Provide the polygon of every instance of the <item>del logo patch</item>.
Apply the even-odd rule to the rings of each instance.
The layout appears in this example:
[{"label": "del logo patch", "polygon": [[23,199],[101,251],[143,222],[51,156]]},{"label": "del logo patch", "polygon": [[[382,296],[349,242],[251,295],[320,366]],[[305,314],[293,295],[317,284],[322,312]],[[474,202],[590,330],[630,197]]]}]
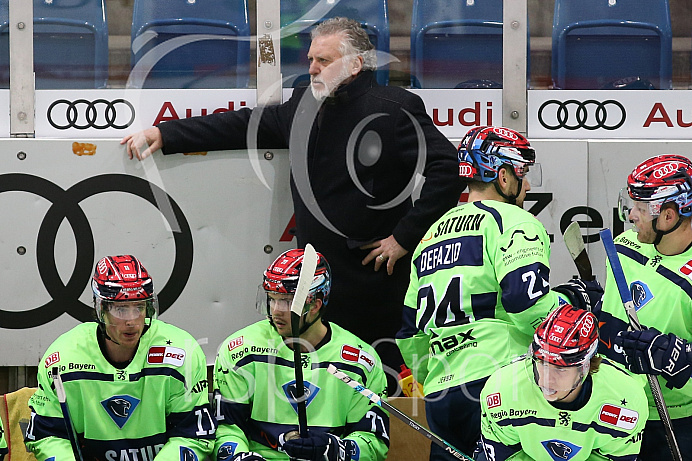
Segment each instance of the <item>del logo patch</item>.
[{"label": "del logo patch", "polygon": [[629,430],[633,429],[635,427],[638,420],[638,412],[632,410],[609,404],[606,404],[602,406],[599,417],[600,421],[610,425]]},{"label": "del logo patch", "polygon": [[545,449],[554,461],[562,461],[572,459],[581,449],[581,447],[567,441],[552,439],[553,440],[543,441],[541,443]]},{"label": "del logo patch", "polygon": [[636,312],[654,298],[649,288],[644,282],[640,281],[633,281],[630,286],[630,290],[632,297],[633,302],[635,306]]},{"label": "del logo patch", "polygon": [[60,359],[59,352],[54,352],[45,359],[45,367],[47,368],[51,366],[60,361]]},{"label": "del logo patch", "polygon": [[182,366],[185,358],[185,351],[179,348],[168,346],[151,346],[147,356],[147,362],[150,364],[168,364],[176,366]]},{"label": "del logo patch", "polygon": [[224,442],[219,448],[217,452],[217,461],[224,461],[231,460],[233,457],[238,444],[237,442]]},{"label": "del logo patch", "polygon": [[486,397],[486,402],[488,409],[497,407],[501,405],[501,397],[500,393],[493,393],[495,394],[491,394]]},{"label": "del logo patch", "polygon": [[101,401],[102,406],[118,427],[122,429],[129,419],[137,407],[140,402],[140,400],[134,397],[127,395],[117,395],[105,400]]},{"label": "del logo patch", "polygon": [[228,350],[231,351],[237,347],[242,346],[244,342],[243,337],[244,336],[240,336],[240,337],[230,340],[228,346]]},{"label": "del logo patch", "polygon": [[360,349],[353,346],[347,345],[343,345],[341,352],[341,358],[346,361],[355,362],[360,364],[364,366],[368,371],[372,371],[374,367],[375,363],[374,357],[370,354]]},{"label": "del logo patch", "polygon": [[[283,390],[297,415],[298,410],[297,405],[298,399],[295,379],[282,386]],[[305,401],[306,408],[308,407],[320,390],[320,388],[309,382],[304,379],[304,387],[303,391],[304,393],[301,400]]]}]

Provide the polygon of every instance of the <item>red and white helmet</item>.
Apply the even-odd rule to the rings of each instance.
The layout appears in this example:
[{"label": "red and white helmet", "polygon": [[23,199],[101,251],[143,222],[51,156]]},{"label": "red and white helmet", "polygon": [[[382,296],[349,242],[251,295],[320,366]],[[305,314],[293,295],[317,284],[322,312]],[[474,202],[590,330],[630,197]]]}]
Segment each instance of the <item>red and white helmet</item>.
[{"label": "red and white helmet", "polygon": [[576,308],[569,304],[565,304],[551,312],[547,318],[540,324],[535,333],[530,349],[533,358],[559,367],[587,366],[591,358],[596,352],[598,344],[598,323],[596,317],[588,311]]},{"label": "red and white helmet", "polygon": [[[628,177],[627,182],[627,193],[632,200],[642,202],[647,202],[650,213],[653,219],[659,215],[662,205],[669,202],[675,203],[679,214],[686,217],[692,215],[692,162],[684,156],[667,154],[651,157],[636,167]],[[626,222],[629,211],[627,200],[622,195],[619,204],[621,219]]]},{"label": "red and white helmet", "polygon": [[[270,292],[290,294],[295,293],[297,286],[304,255],[304,249],[292,249],[283,253],[265,270],[263,278],[262,288],[264,292]],[[311,303],[315,300],[317,295],[321,295],[323,305],[327,305],[331,286],[331,270],[327,261],[321,253],[317,252],[318,261],[315,272],[306,303]]]},{"label": "red and white helmet", "polygon": [[147,301],[146,306],[146,315],[147,319],[156,318],[158,314],[158,301],[154,291],[153,282],[147,271],[138,259],[131,255],[121,255],[117,256],[107,256],[98,261],[92,280],[92,288],[94,299],[94,305],[99,322],[105,323],[104,313],[117,303],[143,300]]}]

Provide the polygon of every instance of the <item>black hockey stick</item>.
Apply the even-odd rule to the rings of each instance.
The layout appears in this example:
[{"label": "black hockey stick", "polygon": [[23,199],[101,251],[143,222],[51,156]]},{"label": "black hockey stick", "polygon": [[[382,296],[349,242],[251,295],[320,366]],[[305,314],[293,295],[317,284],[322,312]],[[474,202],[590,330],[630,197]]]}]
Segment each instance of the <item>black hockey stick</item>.
[{"label": "black hockey stick", "polygon": [[292,329],[294,360],[295,382],[295,387],[296,391],[294,396],[296,400],[299,425],[299,435],[302,437],[307,437],[307,422],[301,354],[300,333],[300,321],[314,276],[317,263],[317,255],[315,249],[308,243],[305,248],[298,283],[291,306],[291,325]]},{"label": "black hockey stick", "polygon": [[448,453],[458,459],[473,461],[472,459],[435,434],[419,424],[395,407],[384,400],[381,399],[379,395],[368,389],[339,370],[331,363],[326,370],[330,373],[370,400],[374,404],[380,406],[434,443],[443,448]]},{"label": "black hockey stick", "polygon": [[57,367],[52,367],[52,375],[57,397],[60,405],[67,432],[68,437],[76,460],[83,461],[83,457],[78,442],[78,438],[71,419],[68,406],[66,400],[66,396],[62,380]]},{"label": "black hockey stick", "polygon": [[[634,330],[638,331],[642,330],[631,295],[617,252],[610,229],[604,229],[600,231],[600,235],[622,302],[628,318],[630,327]],[[662,423],[664,427],[668,444],[674,461],[682,461],[682,456],[673,431],[671,419],[668,412],[657,377],[653,375],[647,374],[647,378],[654,401]]]},{"label": "black hockey stick", "polygon": [[585,248],[580,226],[577,222],[572,222],[563,233],[563,238],[566,246],[577,268],[579,276],[582,280],[589,281],[595,280],[588,254]]}]

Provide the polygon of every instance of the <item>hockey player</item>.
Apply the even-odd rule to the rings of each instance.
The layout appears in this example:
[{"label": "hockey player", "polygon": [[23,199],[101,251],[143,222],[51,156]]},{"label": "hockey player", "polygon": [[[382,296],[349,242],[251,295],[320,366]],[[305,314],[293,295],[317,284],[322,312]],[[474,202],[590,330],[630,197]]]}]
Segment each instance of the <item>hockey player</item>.
[{"label": "hockey player", "polygon": [[157,320],[158,304],[151,277],[136,257],[128,256],[107,256],[97,263],[92,283],[96,322],[86,322],[61,335],[48,349],[39,367],[37,392],[30,398],[31,420],[25,435],[26,444],[39,460],[74,460],[74,456],[54,385],[55,372],[63,381],[69,415],[84,460],[115,461],[143,461],[160,460],[201,461],[212,452],[216,428],[209,401],[205,357],[196,340],[185,331]]},{"label": "hockey player", "polygon": [[8,452],[7,444],[5,439],[4,432],[3,424],[1,418],[0,420],[0,461],[3,461],[5,456]]},{"label": "hockey player", "polygon": [[624,461],[636,461],[641,442],[641,436],[648,414],[648,408],[642,382],[633,378],[624,371],[595,355],[598,344],[597,320],[593,314],[564,303],[549,315],[536,331],[528,354],[521,359],[501,368],[491,375],[481,394],[481,412],[483,453],[479,453],[478,458],[494,461],[515,460],[553,461],[563,459],[573,461],[601,459]]},{"label": "hockey player", "polygon": [[[692,370],[692,232],[691,224],[692,206],[692,163],[688,158],[677,155],[653,156],[636,167],[627,179],[627,188],[620,192],[619,208],[621,220],[633,222],[634,228],[619,235],[615,240],[618,256],[631,291],[640,323],[649,329],[628,332],[628,323],[611,270],[607,269],[606,287],[601,310],[597,315],[601,324],[602,352],[611,359],[625,363],[632,372],[658,375],[680,450],[685,460],[692,460],[692,385],[689,381]],[[662,461],[672,458],[667,446],[664,428],[647,385],[650,410],[642,444],[641,459]]]},{"label": "hockey player", "polygon": [[325,258],[318,253],[318,263],[301,319],[300,336],[308,429],[308,437],[292,438],[298,425],[297,407],[295,397],[294,352],[286,339],[291,337],[290,307],[296,288],[303,259],[303,249],[284,252],[266,270],[258,294],[258,307],[268,318],[238,331],[225,340],[217,356],[214,379],[214,395],[219,426],[215,448],[218,460],[232,459],[238,461],[286,460],[290,459],[314,461],[384,460],[388,450],[389,419],[386,413],[327,372],[327,367],[330,363],[382,396],[385,391],[386,380],[380,360],[373,348],[337,325],[323,320],[322,315],[329,298],[331,282],[331,271]]},{"label": "hockey player", "polygon": [[[423,387],[426,398],[426,415],[431,430],[467,454],[473,453],[480,434],[480,408],[478,400],[482,387],[490,374],[527,350],[536,327],[557,304],[558,295],[549,289],[549,268],[550,242],[544,226],[521,206],[530,187],[529,174],[535,174],[533,181],[540,182],[540,165],[535,163],[535,152],[526,139],[516,131],[500,127],[481,127],[469,131],[459,146],[459,174],[470,185],[468,202],[449,211],[432,226],[413,254],[410,284],[406,295],[402,329],[397,336],[397,341],[407,364]],[[452,458],[432,444],[431,460]]]}]

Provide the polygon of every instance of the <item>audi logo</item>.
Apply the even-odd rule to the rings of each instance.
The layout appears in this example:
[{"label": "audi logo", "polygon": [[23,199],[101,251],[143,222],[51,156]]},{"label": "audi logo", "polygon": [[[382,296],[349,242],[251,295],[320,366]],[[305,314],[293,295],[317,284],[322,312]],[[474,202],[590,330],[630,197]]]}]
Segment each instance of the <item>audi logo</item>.
[{"label": "audi logo", "polygon": [[557,130],[563,128],[569,130],[576,130],[580,128],[588,130],[595,130],[600,128],[608,130],[614,130],[620,128],[626,120],[626,111],[622,104],[614,100],[607,100],[602,102],[595,100],[578,101],[573,99],[568,101],[549,100],[543,103],[538,110],[538,120],[543,127],[549,130]]},{"label": "audi logo", "polygon": [[54,101],[47,109],[47,120],[55,128],[61,130],[72,128],[83,130],[90,128],[100,130],[111,128],[122,130],[132,125],[135,119],[135,110],[133,105],[127,100],[121,98],[110,101],[103,99],[98,99],[91,101],[80,99],[73,101],[62,99]]},{"label": "audi logo", "polygon": [[[40,225],[36,243],[36,260],[41,280],[52,299],[44,305],[27,310],[17,311],[0,309],[0,328],[17,329],[31,328],[48,323],[65,313],[82,322],[92,320],[93,307],[78,300],[84,289],[90,282],[95,256],[94,236],[86,214],[79,204],[85,199],[102,193],[121,192],[141,197],[160,211],[171,226],[175,248],[173,268],[168,281],[158,293],[160,313],[165,312],[181,294],[189,279],[193,260],[193,239],[189,224],[179,206],[163,189],[141,178],[122,174],[106,174],[88,178],[65,190],[47,179],[32,175],[19,173],[0,174],[0,193],[12,191],[29,192],[52,202]],[[55,243],[59,228],[65,219],[72,229],[76,244],[76,258],[73,272],[66,284],[62,280],[57,268],[55,257]],[[157,199],[168,197],[170,207],[159,208]]]},{"label": "audi logo", "polygon": [[501,128],[495,128],[493,131],[497,134],[505,138],[513,139],[514,140],[518,140],[518,137],[512,132],[504,128],[499,127]]},{"label": "audi logo", "polygon": [[459,176],[461,177],[468,178],[472,178],[473,176],[473,168],[471,164],[464,162],[463,162],[459,164]]},{"label": "audi logo", "polygon": [[655,179],[661,179],[670,174],[678,171],[680,169],[685,167],[677,162],[671,162],[666,164],[654,170],[653,175]]}]

